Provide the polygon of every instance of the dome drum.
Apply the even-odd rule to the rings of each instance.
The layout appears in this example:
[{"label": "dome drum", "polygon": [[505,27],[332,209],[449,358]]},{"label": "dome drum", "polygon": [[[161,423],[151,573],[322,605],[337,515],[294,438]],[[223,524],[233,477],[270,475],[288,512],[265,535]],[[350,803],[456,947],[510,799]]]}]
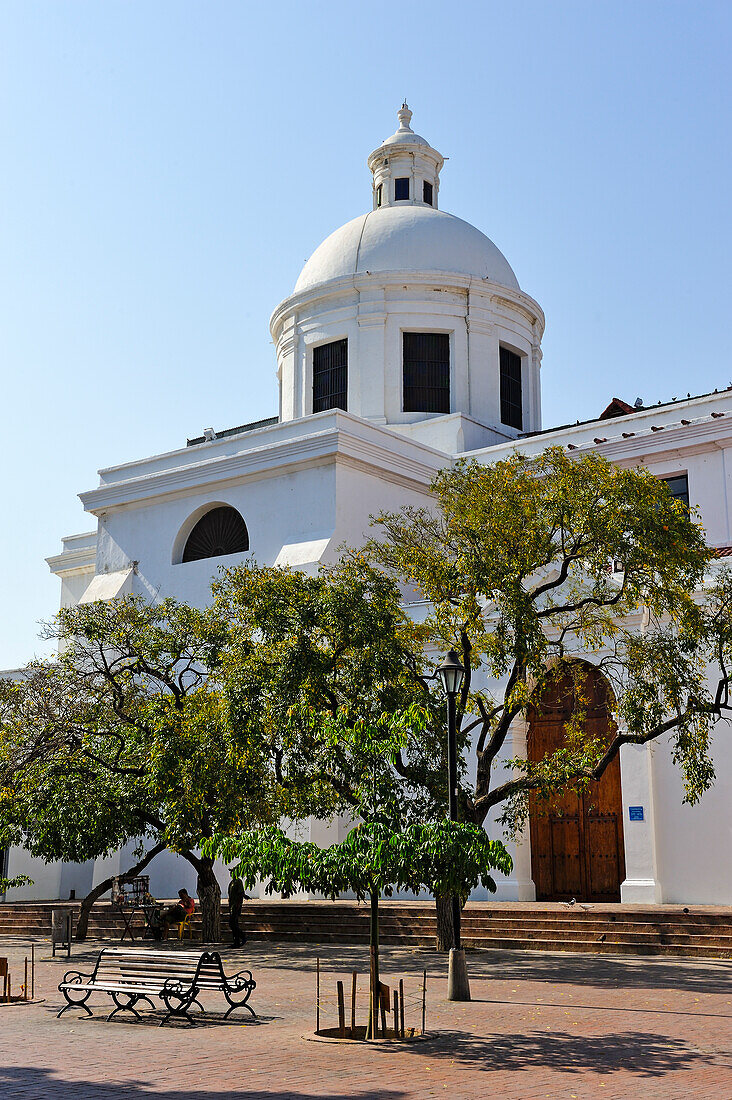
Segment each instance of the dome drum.
[{"label": "dome drum", "polygon": [[506,348],[521,357],[523,432],[540,428],[539,361],[537,354],[544,318],[537,304],[521,292],[467,276],[430,272],[346,276],[287,299],[271,319],[280,370],[283,420],[299,418],[313,413],[313,366],[316,348],[347,340],[347,410],[378,423],[419,435],[419,424],[438,419],[443,413],[404,411],[404,333],[427,333],[447,335],[449,372],[449,414],[460,413],[484,426],[489,434],[480,437],[497,442],[517,436],[518,430],[501,422],[500,393],[500,348]]}]

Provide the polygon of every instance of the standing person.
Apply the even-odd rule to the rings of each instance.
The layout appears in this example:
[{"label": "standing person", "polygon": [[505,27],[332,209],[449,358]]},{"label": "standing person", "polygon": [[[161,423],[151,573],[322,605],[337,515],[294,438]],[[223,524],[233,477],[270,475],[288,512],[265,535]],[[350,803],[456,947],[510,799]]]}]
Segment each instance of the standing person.
[{"label": "standing person", "polygon": [[232,932],[235,947],[239,947],[246,943],[247,936],[240,926],[240,920],[243,902],[248,896],[245,892],[241,877],[231,877],[228,888],[229,910],[229,926]]}]

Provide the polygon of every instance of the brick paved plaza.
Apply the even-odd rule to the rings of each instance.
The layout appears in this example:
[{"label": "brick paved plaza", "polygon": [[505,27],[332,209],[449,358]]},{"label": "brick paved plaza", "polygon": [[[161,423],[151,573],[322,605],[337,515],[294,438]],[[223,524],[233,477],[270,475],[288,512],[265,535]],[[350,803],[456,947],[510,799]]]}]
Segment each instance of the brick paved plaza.
[{"label": "brick paved plaza", "polygon": [[[404,977],[408,989],[418,987],[423,966],[428,970],[428,1027],[437,1038],[402,1049],[307,1042],[301,1037],[314,1029],[315,947],[292,948],[260,943],[226,955],[228,969],[250,966],[259,984],[252,1000],[260,1021],[158,1027],[152,1016],[138,1023],[122,1016],[106,1023],[107,998],[95,997],[93,1020],[73,1011],[55,1019],[63,1000],[55,987],[67,968],[89,969],[100,943],[74,950],[72,961],[50,958],[49,941],[38,941],[36,996],[46,999],[33,1005],[0,1007],[0,1096],[20,1100],[191,1100],[198,1095],[209,1100],[309,1100],[316,1097],[342,1098],[499,1097],[505,1100],[616,1098],[732,1098],[732,963],[668,959],[481,951],[468,953],[474,1002],[452,1005],[445,1001],[444,959],[432,953],[385,948],[382,966],[385,979]],[[321,948],[324,991],[334,995],[336,978],[347,979],[355,967],[365,976],[367,953],[362,947]],[[26,943],[4,940],[0,954],[8,954],[19,985]]]}]

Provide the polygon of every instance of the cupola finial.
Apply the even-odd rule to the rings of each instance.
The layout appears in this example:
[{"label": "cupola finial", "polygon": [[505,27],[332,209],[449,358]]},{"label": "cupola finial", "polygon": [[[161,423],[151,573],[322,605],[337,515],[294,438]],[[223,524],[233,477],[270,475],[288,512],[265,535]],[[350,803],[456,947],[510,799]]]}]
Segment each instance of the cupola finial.
[{"label": "cupola finial", "polygon": [[412,132],[410,124],[413,112],[409,108],[405,98],[398,113],[399,125],[399,132]]}]

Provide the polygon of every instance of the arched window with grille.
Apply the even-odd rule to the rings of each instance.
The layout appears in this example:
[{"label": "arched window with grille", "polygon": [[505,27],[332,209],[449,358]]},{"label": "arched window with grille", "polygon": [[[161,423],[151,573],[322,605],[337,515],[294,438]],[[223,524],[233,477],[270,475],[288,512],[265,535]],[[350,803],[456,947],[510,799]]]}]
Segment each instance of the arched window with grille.
[{"label": "arched window with grille", "polygon": [[188,535],[180,561],[184,563],[192,561],[245,552],[249,550],[249,535],[244,519],[234,507],[224,505],[215,507],[206,512],[196,523]]}]

